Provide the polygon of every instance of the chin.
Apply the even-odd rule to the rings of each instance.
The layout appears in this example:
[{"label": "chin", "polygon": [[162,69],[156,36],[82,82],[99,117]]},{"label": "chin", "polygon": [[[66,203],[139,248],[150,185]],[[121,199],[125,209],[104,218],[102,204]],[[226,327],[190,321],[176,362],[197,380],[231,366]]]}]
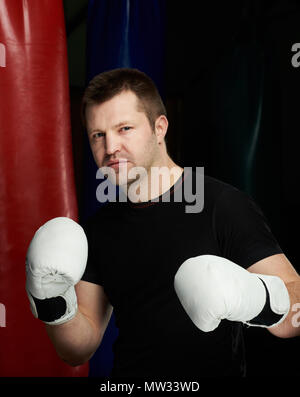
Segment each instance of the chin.
[{"label": "chin", "polygon": [[127,172],[126,174],[121,173],[117,173],[116,175],[115,182],[116,185],[122,188],[122,187],[126,187],[129,184]]}]

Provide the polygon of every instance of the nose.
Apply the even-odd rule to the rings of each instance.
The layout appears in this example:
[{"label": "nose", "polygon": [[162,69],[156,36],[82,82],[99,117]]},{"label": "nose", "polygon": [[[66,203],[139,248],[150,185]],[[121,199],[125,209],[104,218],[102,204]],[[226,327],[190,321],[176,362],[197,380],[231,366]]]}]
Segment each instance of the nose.
[{"label": "nose", "polygon": [[109,133],[109,132],[106,134],[105,145],[106,154],[110,156],[119,151],[120,151],[120,148],[121,144],[119,139],[115,133],[114,135],[114,132]]}]

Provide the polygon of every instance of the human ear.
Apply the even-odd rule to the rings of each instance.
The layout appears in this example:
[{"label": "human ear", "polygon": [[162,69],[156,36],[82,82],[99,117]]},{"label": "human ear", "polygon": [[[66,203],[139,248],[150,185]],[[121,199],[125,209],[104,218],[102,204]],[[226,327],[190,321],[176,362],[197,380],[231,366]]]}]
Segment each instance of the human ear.
[{"label": "human ear", "polygon": [[167,132],[168,126],[168,121],[166,117],[167,116],[161,115],[156,119],[155,124],[155,132],[157,139],[158,144],[161,144],[164,140],[165,136]]}]

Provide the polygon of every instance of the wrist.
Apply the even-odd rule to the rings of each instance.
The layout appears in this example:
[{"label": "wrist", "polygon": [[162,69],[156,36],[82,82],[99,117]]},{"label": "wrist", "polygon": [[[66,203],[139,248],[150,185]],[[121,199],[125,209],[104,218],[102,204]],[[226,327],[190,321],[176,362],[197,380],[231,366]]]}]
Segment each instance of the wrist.
[{"label": "wrist", "polygon": [[263,327],[267,328],[276,326],[283,322],[288,314],[289,313],[290,305],[289,293],[283,281],[279,277],[275,276],[271,276],[259,274],[255,274],[264,286],[266,294],[265,303],[262,309],[258,315],[248,321],[245,321],[245,324],[252,326]]},{"label": "wrist", "polygon": [[57,296],[49,298],[41,299],[34,297],[27,289],[27,293],[29,298],[31,310],[34,316],[47,324],[51,325],[55,325],[62,324],[68,321],[73,318],[76,314],[77,310],[77,299],[75,290],[74,286],[69,286],[65,291],[65,292]]}]

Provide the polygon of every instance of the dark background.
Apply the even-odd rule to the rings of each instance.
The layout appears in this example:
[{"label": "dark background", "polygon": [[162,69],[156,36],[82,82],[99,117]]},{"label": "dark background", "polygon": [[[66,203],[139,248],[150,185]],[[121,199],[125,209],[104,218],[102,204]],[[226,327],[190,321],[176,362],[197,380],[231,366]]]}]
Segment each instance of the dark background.
[{"label": "dark background", "polygon": [[[204,166],[207,174],[231,184],[250,194],[261,207],[268,220],[272,230],[289,260],[299,272],[298,232],[299,172],[298,121],[300,82],[300,69],[292,66],[292,45],[300,41],[300,1],[204,1],[200,2],[163,0],[165,4],[166,24],[164,71],[164,80],[161,92],[168,111],[169,127],[167,142],[170,155],[180,166]],[[84,162],[83,133],[79,116],[81,98],[86,84],[86,62],[87,0],[64,0],[67,33],[72,127],[77,193],[80,212],[82,208],[84,179],[83,166]],[[282,375],[299,375],[299,366],[296,360],[299,355],[299,338],[280,339],[271,335],[268,331],[256,328],[245,329],[249,376]]]}]

